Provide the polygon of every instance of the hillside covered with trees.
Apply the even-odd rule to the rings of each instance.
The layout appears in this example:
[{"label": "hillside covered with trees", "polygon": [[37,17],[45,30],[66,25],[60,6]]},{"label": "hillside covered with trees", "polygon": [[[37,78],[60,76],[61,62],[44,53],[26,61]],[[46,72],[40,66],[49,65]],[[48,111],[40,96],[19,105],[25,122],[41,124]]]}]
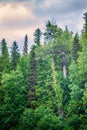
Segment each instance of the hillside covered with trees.
[{"label": "hillside covered with trees", "polygon": [[[20,54],[17,42],[15,40],[12,45],[10,55],[7,47],[7,43],[5,39],[2,39],[1,43],[0,66],[0,130],[87,130],[87,13],[84,13],[84,22],[83,29],[80,36],[76,32],[75,36],[72,31],[71,33],[66,25],[65,31],[56,25],[56,22],[48,20],[45,26],[45,30],[44,34],[38,27],[34,33],[34,46],[33,44],[29,53],[28,52],[28,37],[29,36],[25,35],[22,55]],[[41,38],[43,34],[44,38],[44,44],[41,43]]]}]

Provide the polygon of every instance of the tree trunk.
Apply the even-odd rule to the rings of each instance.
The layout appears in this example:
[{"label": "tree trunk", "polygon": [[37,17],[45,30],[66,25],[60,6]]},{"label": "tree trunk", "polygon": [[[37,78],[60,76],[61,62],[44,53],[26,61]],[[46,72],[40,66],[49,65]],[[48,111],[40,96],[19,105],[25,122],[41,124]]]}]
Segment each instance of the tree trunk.
[{"label": "tree trunk", "polygon": [[62,54],[62,65],[63,69],[62,67],[63,71],[63,74],[65,78],[67,77],[67,73],[66,66],[66,60],[64,52]]}]

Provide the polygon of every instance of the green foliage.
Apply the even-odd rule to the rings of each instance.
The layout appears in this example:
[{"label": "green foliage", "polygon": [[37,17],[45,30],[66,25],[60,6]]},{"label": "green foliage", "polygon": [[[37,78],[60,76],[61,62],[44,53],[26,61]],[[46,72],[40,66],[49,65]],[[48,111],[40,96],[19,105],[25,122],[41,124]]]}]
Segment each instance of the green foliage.
[{"label": "green foliage", "polygon": [[83,48],[82,46],[82,50],[83,51],[79,52],[78,64],[79,74],[79,81],[82,85],[80,86],[84,87],[85,82],[86,84],[87,78],[87,44],[84,44]]},{"label": "green foliage", "polygon": [[11,56],[11,66],[13,70],[16,70],[17,66],[17,65],[19,61],[20,56],[18,46],[16,41],[14,41],[12,45]]},{"label": "green foliage", "polygon": [[36,60],[35,56],[36,58],[35,54],[35,50],[36,46],[34,45],[33,44],[30,54],[30,62],[29,69],[28,74],[29,72],[28,77],[28,82],[27,86],[28,94],[28,105],[29,107],[33,107],[32,102],[35,98],[35,91],[36,81],[37,83],[36,78],[37,78],[36,71]]},{"label": "green foliage", "polygon": [[84,37],[86,40],[87,42],[87,12],[85,12],[84,15],[84,17],[83,17],[85,21],[84,28]]},{"label": "green foliage", "polygon": [[39,59],[37,62],[37,82],[36,91],[36,95],[37,101],[38,99],[37,105],[42,104],[46,104],[50,106],[52,106],[53,95],[54,91],[53,93],[52,83],[51,81],[52,79],[50,73],[51,75],[51,68],[50,70],[51,67],[49,63],[49,59],[47,62],[47,60],[43,60]]},{"label": "green foliage", "polygon": [[6,41],[5,40],[4,38],[1,43],[1,49],[0,62],[0,106],[3,102],[3,89],[1,81],[2,83],[2,75],[5,73],[9,73],[10,69],[10,62],[8,50]]},{"label": "green foliage", "polygon": [[57,26],[54,20],[50,21],[48,19],[48,22],[46,24],[46,29],[44,30],[46,30],[44,34],[46,41],[50,41],[56,37],[57,33]]},{"label": "green foliage", "polygon": [[34,33],[34,41],[37,46],[40,46],[40,41],[42,33],[40,29],[38,28],[37,28]]},{"label": "green foliage", "polygon": [[76,62],[77,61],[79,48],[80,48],[79,41],[79,37],[78,33],[76,33],[74,38],[73,49],[73,58]]},{"label": "green foliage", "polygon": [[43,129],[50,130],[57,130],[55,129],[61,130],[63,127],[63,119],[60,117],[58,117],[54,114],[53,114],[52,110],[48,108],[45,106],[40,106],[38,107],[34,110],[30,109],[26,109],[22,115],[21,117],[20,124],[21,130],[25,129],[28,130],[32,130],[30,129],[35,130],[45,130]]},{"label": "green foliage", "polygon": [[28,49],[27,48],[27,44],[28,40],[27,35],[25,37],[23,55],[20,57],[18,50],[18,46],[16,42],[13,43],[12,48],[11,58],[12,72],[9,67],[10,66],[9,57],[6,41],[3,38],[2,43],[2,52],[0,56],[0,129],[3,130],[42,130],[46,129],[47,130],[87,130],[87,13],[85,13],[84,16],[85,23],[83,33],[79,38],[77,32],[73,38],[73,34],[69,31],[67,25],[64,31],[56,25],[55,21],[48,21],[46,25],[46,29],[44,35],[46,44],[42,45],[40,39],[42,34],[39,28],[35,30],[34,36],[35,36],[34,42],[35,42],[30,51],[29,56],[27,53]]},{"label": "green foliage", "polygon": [[74,114],[72,115],[68,118],[67,118],[64,130],[75,130],[79,129],[80,123],[80,121],[78,115]]},{"label": "green foliage", "polygon": [[35,126],[35,122],[36,123],[34,119],[34,111],[31,109],[25,109],[25,110],[21,116],[20,122],[20,126],[21,130],[25,130],[23,129],[28,130],[33,130]]},{"label": "green foliage", "polygon": [[28,83],[28,77],[29,71],[28,73],[29,67],[29,59],[30,59],[28,55],[24,55],[20,58],[19,63],[17,67],[18,70],[21,71],[24,77],[24,83],[26,87]]},{"label": "green foliage", "polygon": [[38,123],[38,129],[36,130],[45,130],[43,129],[48,130],[62,130],[63,128],[63,123],[60,117],[59,119],[57,116],[49,114],[46,115],[44,115],[40,120]]},{"label": "green foliage", "polygon": [[28,53],[28,38],[27,33],[25,36],[23,49],[23,55],[29,54]]},{"label": "green foliage", "polygon": [[0,54],[0,84],[1,86],[1,82],[2,74],[2,58]]},{"label": "green foliage", "polygon": [[20,71],[13,71],[9,74],[4,74],[2,80],[2,84],[4,96],[4,100],[2,106],[0,106],[0,129],[9,129],[13,126],[17,125],[19,121],[20,116],[24,109],[26,105],[26,89],[24,85],[24,79],[22,73],[20,73]]},{"label": "green foliage", "polygon": [[1,43],[1,56],[0,60],[1,62],[0,61],[1,67],[2,68],[0,68],[3,74],[4,73],[11,71],[10,70],[10,66],[9,55],[6,41],[5,40],[4,38]]}]

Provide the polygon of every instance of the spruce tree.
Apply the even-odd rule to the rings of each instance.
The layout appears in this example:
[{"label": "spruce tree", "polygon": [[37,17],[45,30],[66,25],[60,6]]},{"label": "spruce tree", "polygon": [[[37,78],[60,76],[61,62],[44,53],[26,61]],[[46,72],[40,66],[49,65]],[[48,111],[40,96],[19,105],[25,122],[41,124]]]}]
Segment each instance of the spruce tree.
[{"label": "spruce tree", "polygon": [[25,36],[23,49],[23,55],[29,54],[28,53],[28,38],[27,33]]},{"label": "spruce tree", "polygon": [[4,40],[6,39],[2,39],[1,46],[1,58],[2,64],[1,69],[2,67],[2,72],[5,73],[9,72],[10,67],[9,54],[6,41]]},{"label": "spruce tree", "polygon": [[40,46],[40,41],[42,33],[40,29],[38,28],[37,28],[34,33],[34,41],[37,46]]},{"label": "spruce tree", "polygon": [[74,38],[73,49],[73,58],[76,62],[77,61],[79,48],[80,48],[79,43],[79,37],[78,33],[76,33]]},{"label": "spruce tree", "polygon": [[86,82],[87,82],[87,11],[85,14],[84,12],[84,17],[83,17],[85,22],[84,26],[84,30],[83,34],[81,38],[81,42],[80,40],[81,44],[81,51],[79,53],[78,61],[79,75],[80,82],[82,87],[84,87]]},{"label": "spruce tree", "polygon": [[30,52],[30,64],[29,62],[30,66],[29,64],[29,70],[28,83],[27,90],[28,88],[28,106],[30,107],[34,107],[33,104],[33,102],[31,102],[35,100],[35,93],[36,79],[37,75],[36,74],[36,61],[35,57],[36,59],[35,54],[35,50],[36,46],[34,45],[33,45]]},{"label": "spruce tree", "polygon": [[46,41],[50,41],[56,37],[57,33],[57,26],[55,21],[54,20],[50,21],[48,20],[47,24],[46,22],[46,27],[44,35]]},{"label": "spruce tree", "polygon": [[16,70],[17,65],[19,61],[20,56],[17,42],[15,40],[12,45],[11,58],[11,65],[13,70]]},{"label": "spruce tree", "polygon": [[84,28],[85,36],[87,39],[87,12],[85,12],[84,15],[84,17],[83,17],[85,21]]},{"label": "spruce tree", "polygon": [[0,62],[0,106],[3,102],[3,93],[2,80],[2,75],[6,73],[9,73],[10,69],[10,63],[8,50],[6,41],[4,40],[6,39],[2,39],[1,44],[1,49]]},{"label": "spruce tree", "polygon": [[0,54],[0,84],[1,86],[1,82],[2,72],[2,59]]}]

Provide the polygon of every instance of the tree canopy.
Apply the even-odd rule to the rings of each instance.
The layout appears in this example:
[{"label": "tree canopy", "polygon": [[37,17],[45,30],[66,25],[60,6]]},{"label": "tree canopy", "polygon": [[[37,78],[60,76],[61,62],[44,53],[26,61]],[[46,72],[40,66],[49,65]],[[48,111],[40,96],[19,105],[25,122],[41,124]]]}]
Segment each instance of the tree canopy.
[{"label": "tree canopy", "polygon": [[[11,48],[11,54],[8,50],[8,45],[5,39],[2,39],[1,45],[0,64],[0,130],[45,130],[43,129],[50,130],[87,130],[87,11],[84,15],[84,22],[83,31],[80,36],[78,33],[74,34],[70,31],[66,25],[64,30],[58,26],[54,20],[52,21],[48,20],[45,26],[45,32],[41,32],[41,31],[38,27],[34,33],[34,45],[32,45],[30,51],[28,49],[28,37],[29,36],[25,35],[23,47],[23,52],[24,53],[20,54],[18,46],[18,42],[14,41]],[[44,45],[41,41],[41,36],[45,37],[44,38]]]}]

